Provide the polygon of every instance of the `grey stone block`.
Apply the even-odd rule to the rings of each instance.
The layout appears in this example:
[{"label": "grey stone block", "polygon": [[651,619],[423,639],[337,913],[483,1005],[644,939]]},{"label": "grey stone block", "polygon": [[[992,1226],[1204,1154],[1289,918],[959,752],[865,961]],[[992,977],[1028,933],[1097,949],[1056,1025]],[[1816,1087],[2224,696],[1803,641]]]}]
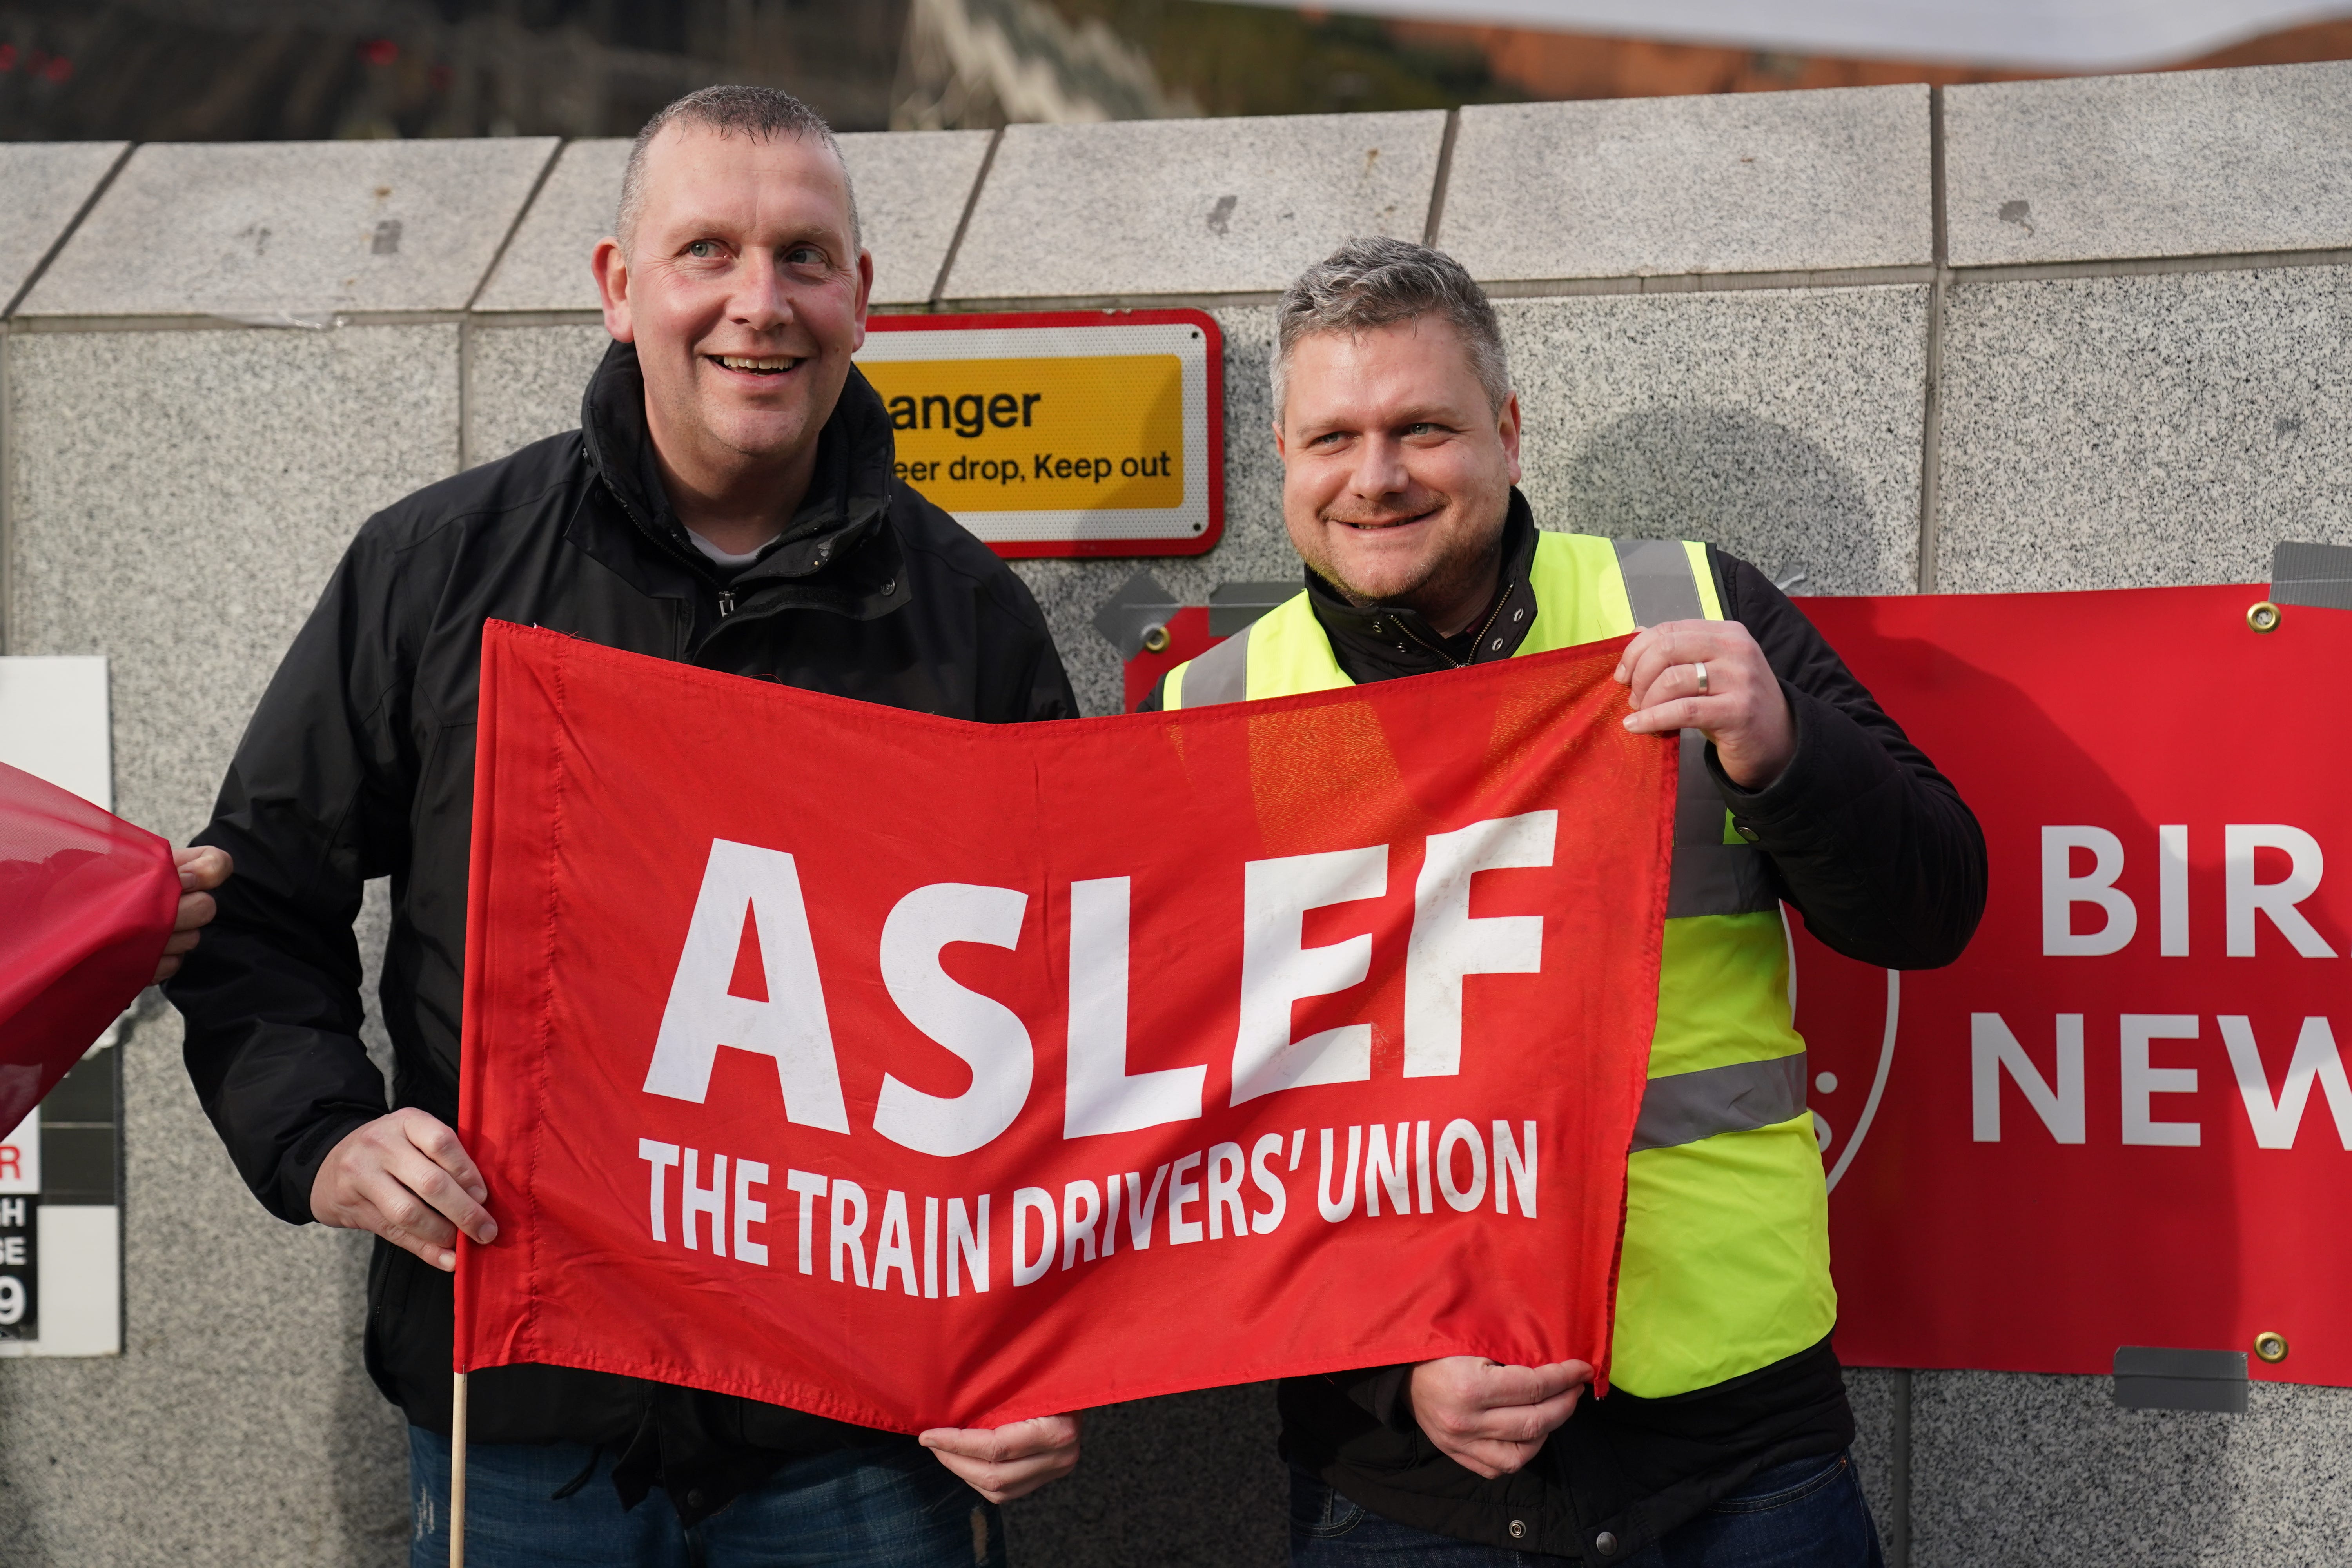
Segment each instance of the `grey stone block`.
[{"label": "grey stone block", "polygon": [[1928,90],[1918,85],[1852,89],[1474,107],[1464,109],[1444,201],[1439,243],[1484,280],[1527,279],[1844,268],[1925,264],[1932,259]]},{"label": "grey stone block", "polygon": [[478,464],[498,458],[543,437],[579,427],[582,399],[589,379],[613,342],[601,325],[507,327],[486,326],[478,321],[472,328],[467,415],[468,462]]},{"label": "grey stone block", "polygon": [[2110,1378],[1925,1372],[1915,1374],[1912,1568],[2061,1563],[2089,1568],[2272,1568],[2341,1562],[2344,1520],[2352,1513],[2352,1477],[2341,1458],[2352,1419],[2352,1392],[2257,1382],[2245,1415],[2126,1410],[2113,1405]]},{"label": "grey stone block", "polygon": [[595,310],[601,305],[590,262],[595,243],[614,232],[620,185],[631,142],[629,138],[581,140],[565,144],[475,305],[483,311]]},{"label": "grey stone block", "polygon": [[[117,810],[180,840],[202,825],[252,705],[362,517],[456,467],[457,328],[352,327],[330,332],[189,331],[16,334],[7,343],[15,459],[12,650],[111,656]],[[0,1363],[0,1559],[28,1564],[394,1564],[406,1559],[406,1458],[401,1419],[370,1384],[359,1359],[367,1238],[271,1219],[239,1181],[187,1082],[177,1016],[151,992],[124,1046],[125,1348],[115,1361]],[[369,900],[368,949],[380,946],[384,903],[379,888]],[[381,1049],[371,986],[367,1037]]]},{"label": "grey stone block", "polygon": [[301,143],[148,144],[133,155],[20,308],[28,316],[212,314],[239,319],[320,318],[348,311],[458,310],[470,301],[556,142],[551,138]]},{"label": "grey stone block", "polygon": [[1852,1455],[1882,1542],[1888,1542],[1904,1500],[1896,1497],[1897,1480],[1895,1462],[1900,1416],[1898,1389],[1907,1373],[1878,1368],[1848,1367],[1843,1372],[1857,1431]]},{"label": "grey stone block", "polygon": [[1927,289],[1919,286],[1885,287],[1591,297],[1498,303],[1523,416],[1523,485],[1540,527],[1613,536],[1688,538],[1714,543],[1775,575],[1802,568],[1808,594],[1905,593],[1916,585]]},{"label": "grey stone block", "polygon": [[1964,86],[1946,89],[1945,107],[1948,251],[1955,266],[2258,252],[2352,247],[2352,124],[2344,109],[2352,93],[2352,63],[2326,64]]},{"label": "grey stone block", "polygon": [[2352,268],[2299,268],[2274,270],[1955,284],[1948,294],[1943,353],[1942,474],[1937,587],[1948,592],[1995,592],[2267,581],[2273,543],[2282,539],[2352,544],[2352,369],[2342,352],[2344,323],[2352,312]]},{"label": "grey stone block", "polygon": [[179,841],[205,822],[230,752],[262,688],[365,516],[456,468],[457,327],[347,327],[324,332],[184,331],[16,334],[8,342],[14,462],[11,652],[108,654],[112,659],[117,810]]},{"label": "grey stone block", "polygon": [[1007,1556],[1017,1565],[1054,1564],[1057,1568],[1122,1568],[1145,1563],[1159,1568],[1276,1568],[1287,1562],[1288,1476],[1275,1448],[1278,1427],[1271,1384],[1212,1390],[1105,1407],[1087,1415],[1082,1464],[1071,1477],[1006,1509]]},{"label": "grey stone block", "polygon": [[[929,300],[992,137],[988,132],[855,133],[839,138],[856,188],[866,246],[875,258],[876,278],[871,300],[877,305],[922,304]],[[617,139],[578,142],[567,145],[478,303],[481,310],[596,310],[600,303],[588,259],[596,242],[612,232],[622,174],[631,142]]]},{"label": "grey stone block", "polygon": [[1016,125],[1007,130],[948,280],[951,299],[1076,298],[1279,291],[1304,268],[1351,236],[1387,235],[1420,239],[1424,230],[1444,121],[1439,111],[1142,121],[1082,125]]},{"label": "grey stone block", "polygon": [[0,143],[0,202],[9,216],[0,226],[0,302],[14,299],[104,175],[121,156],[127,142]]},{"label": "grey stone block", "polygon": [[922,304],[929,300],[983,162],[992,133],[978,132],[856,132],[840,138],[854,182],[866,247],[874,257],[875,277],[872,302],[878,305]]}]

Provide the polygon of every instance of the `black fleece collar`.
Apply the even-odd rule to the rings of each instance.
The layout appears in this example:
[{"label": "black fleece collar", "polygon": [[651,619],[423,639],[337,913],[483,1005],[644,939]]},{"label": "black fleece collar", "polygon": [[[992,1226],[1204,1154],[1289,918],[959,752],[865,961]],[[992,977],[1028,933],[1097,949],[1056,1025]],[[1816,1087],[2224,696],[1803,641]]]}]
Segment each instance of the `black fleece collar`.
[{"label": "black fleece collar", "polygon": [[1330,642],[1341,668],[1359,684],[1410,675],[1429,673],[1512,656],[1535,619],[1535,601],[1528,581],[1537,536],[1530,506],[1514,486],[1498,546],[1504,561],[1496,600],[1472,630],[1456,638],[1443,638],[1418,611],[1392,605],[1357,606],[1309,567],[1304,573],[1311,608]]},{"label": "black fleece collar", "polygon": [[790,605],[814,605],[863,619],[887,612],[908,602],[903,557],[889,519],[895,446],[887,410],[857,368],[851,367],[835,407],[821,431],[810,491],[776,542],[750,565],[731,570],[712,562],[697,549],[667,500],[646,418],[643,375],[633,343],[612,344],[583,396],[582,428],[587,459],[645,541],[709,584],[723,585],[742,598],[744,612],[754,615]]}]

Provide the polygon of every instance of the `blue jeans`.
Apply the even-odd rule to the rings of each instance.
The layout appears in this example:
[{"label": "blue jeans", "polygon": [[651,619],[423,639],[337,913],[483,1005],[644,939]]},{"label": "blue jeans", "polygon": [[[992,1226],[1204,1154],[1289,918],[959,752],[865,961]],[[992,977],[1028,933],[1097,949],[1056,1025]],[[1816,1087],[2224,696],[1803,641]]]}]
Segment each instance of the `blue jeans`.
[{"label": "blue jeans", "polygon": [[[1743,1488],[1653,1545],[1622,1560],[1627,1568],[1884,1568],[1880,1543],[1849,1456],[1804,1459],[1761,1472]],[[1564,1561],[1545,1555],[1467,1542],[1392,1522],[1356,1505],[1312,1476],[1292,1471],[1291,1561],[1295,1568],[1534,1568]]]},{"label": "blue jeans", "polygon": [[[879,1568],[1004,1568],[1003,1534],[999,1513],[928,1452],[909,1445],[866,1451],[845,1450],[785,1465],[762,1485],[692,1526],[682,1525],[667,1494],[658,1487],[625,1513],[610,1481],[613,1456],[595,1455],[593,1474],[566,1498],[552,1498],[589,1468],[592,1451],[584,1445],[471,1445],[467,1454],[467,1568],[523,1568],[544,1564],[581,1568],[789,1568],[817,1564]],[[412,1568],[444,1568],[448,1561],[449,1441],[442,1436],[411,1426]]]}]

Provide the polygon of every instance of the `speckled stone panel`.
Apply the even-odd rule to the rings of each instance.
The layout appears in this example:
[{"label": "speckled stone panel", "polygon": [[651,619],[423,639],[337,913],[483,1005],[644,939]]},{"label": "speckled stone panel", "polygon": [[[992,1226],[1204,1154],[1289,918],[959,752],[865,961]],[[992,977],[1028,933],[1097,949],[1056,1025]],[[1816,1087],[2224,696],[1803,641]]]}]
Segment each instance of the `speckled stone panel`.
[{"label": "speckled stone panel", "polygon": [[2117,1409],[2109,1378],[1925,1372],[1915,1374],[1912,1568],[1984,1568],[2063,1563],[2072,1568],[2315,1568],[2345,1561],[2344,1521],[2352,1515],[2352,1465],[2345,1458],[2352,1431],[2352,1392],[2255,1382],[2245,1415]]},{"label": "speckled stone panel", "polygon": [[[455,468],[457,365],[454,325],[317,332],[207,331],[16,335],[8,344],[15,454],[12,651],[110,655],[118,810],[178,840],[202,824],[249,710],[352,532],[368,513]],[[402,1420],[368,1383],[360,1361],[366,1238],[272,1219],[247,1193],[195,1101],[181,1061],[178,1017],[151,994],[125,1044],[125,1353],[112,1360],[0,1363],[0,1561],[28,1565],[394,1565],[404,1560],[407,1531]],[[368,949],[381,942],[381,893],[365,925]]]},{"label": "speckled stone panel", "polygon": [[1849,1367],[1843,1372],[1857,1430],[1852,1455],[1883,1543],[1887,1542],[1897,1513],[1895,1456],[1899,1414],[1897,1396],[1898,1383],[1906,1373],[1885,1369]]},{"label": "speckled stone panel", "polygon": [[1948,294],[1943,352],[1942,477],[1937,585],[1946,591],[1983,592],[2267,581],[2273,544],[2283,539],[2352,543],[2352,367],[2342,349],[2352,334],[2352,268],[2302,268],[1954,285]]},{"label": "speckled stone panel", "polygon": [[2352,63],[2336,63],[1953,87],[1945,95],[1948,248],[1956,266],[2239,253],[2352,247]]},{"label": "speckled stone panel", "polygon": [[7,216],[0,225],[0,303],[13,299],[125,148],[125,142],[0,143],[0,208]]},{"label": "speckled stone panel", "polygon": [[1251,1384],[1108,1406],[1087,1413],[1080,1467],[1071,1477],[1006,1509],[1008,1558],[1019,1568],[1277,1568],[1287,1562],[1288,1472],[1276,1452],[1278,1426],[1272,1384]]},{"label": "speckled stone panel", "polygon": [[1462,111],[1437,242],[1484,280],[1844,268],[1925,264],[1931,259],[1929,99],[1923,85],[1865,89],[1470,107]]},{"label": "speckled stone panel", "polygon": [[[1807,593],[1905,593],[1916,585],[1920,434],[1925,380],[1926,289],[1895,286],[1858,289],[1601,297],[1497,302],[1524,418],[1522,483],[1541,526],[1572,531],[1696,538],[1715,542],[1775,574],[1801,566]],[[1120,664],[1089,620],[1135,570],[1147,569],[1182,603],[1202,604],[1217,583],[1295,578],[1300,571],[1281,520],[1281,468],[1270,437],[1273,310],[1255,306],[1217,311],[1226,345],[1226,530],[1221,543],[1203,556],[1123,561],[1028,561],[1014,563],[1041,601],[1087,712],[1118,711]]]},{"label": "speckled stone panel", "polygon": [[1019,125],[1007,129],[947,282],[946,296],[954,300],[1275,292],[1349,237],[1388,234],[1419,240],[1424,230],[1444,126],[1442,112],[1158,121],[1081,125]]},{"label": "speckled stone panel", "polygon": [[348,311],[461,310],[471,300],[557,143],[551,138],[471,140],[361,141],[323,143],[153,143],[139,148],[20,308],[23,315],[219,315],[235,319],[318,318]]},{"label": "speckled stone panel", "polygon": [[1540,527],[1613,536],[1686,538],[1714,543],[1775,575],[1802,568],[1805,593],[1897,594],[1916,587],[1927,298],[1925,287],[1884,287],[1592,297],[1498,302],[1523,417],[1523,485]]},{"label": "speckled stone panel", "polygon": [[582,398],[591,376],[613,342],[601,325],[510,327],[488,326],[478,320],[471,329],[471,367],[467,395],[468,461],[477,464],[498,458],[544,437],[580,427]]}]

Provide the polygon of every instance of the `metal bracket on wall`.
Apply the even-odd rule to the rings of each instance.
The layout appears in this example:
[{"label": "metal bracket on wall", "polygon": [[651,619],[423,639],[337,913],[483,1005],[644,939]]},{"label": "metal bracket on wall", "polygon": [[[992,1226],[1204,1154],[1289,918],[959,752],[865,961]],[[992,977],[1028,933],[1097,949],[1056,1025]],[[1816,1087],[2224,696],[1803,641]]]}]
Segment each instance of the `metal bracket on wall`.
[{"label": "metal bracket on wall", "polygon": [[2307,542],[2281,542],[2274,545],[2270,598],[2272,604],[2352,609],[2352,547]]},{"label": "metal bracket on wall", "polygon": [[1122,660],[1130,660],[1145,651],[1156,652],[1167,647],[1167,624],[1182,605],[1146,570],[1137,571],[1096,613],[1091,622],[1098,633],[1114,646]]},{"label": "metal bracket on wall", "polygon": [[2246,1352],[2119,1346],[2114,1359],[2114,1403],[2120,1408],[2245,1414],[2249,1405]]},{"label": "metal bracket on wall", "polygon": [[1219,584],[1209,595],[1209,629],[1211,636],[1221,638],[1239,633],[1276,606],[1299,594],[1297,581],[1252,581]]}]

